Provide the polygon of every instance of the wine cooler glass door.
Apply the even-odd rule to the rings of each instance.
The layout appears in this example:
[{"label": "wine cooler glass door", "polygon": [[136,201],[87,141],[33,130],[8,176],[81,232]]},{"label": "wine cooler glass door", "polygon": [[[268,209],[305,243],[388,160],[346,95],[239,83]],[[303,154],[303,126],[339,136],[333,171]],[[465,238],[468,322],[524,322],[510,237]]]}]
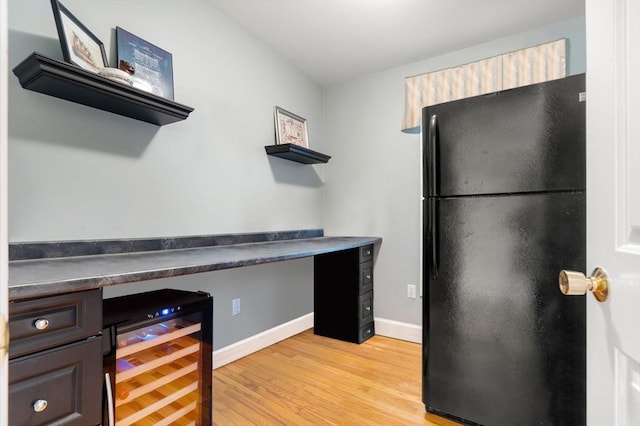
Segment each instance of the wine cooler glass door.
[{"label": "wine cooler glass door", "polygon": [[202,313],[195,313],[184,317],[173,318],[124,332],[116,336],[115,377],[115,388],[112,393],[115,407],[115,426],[142,425],[199,425],[202,417],[201,409],[202,387]]}]

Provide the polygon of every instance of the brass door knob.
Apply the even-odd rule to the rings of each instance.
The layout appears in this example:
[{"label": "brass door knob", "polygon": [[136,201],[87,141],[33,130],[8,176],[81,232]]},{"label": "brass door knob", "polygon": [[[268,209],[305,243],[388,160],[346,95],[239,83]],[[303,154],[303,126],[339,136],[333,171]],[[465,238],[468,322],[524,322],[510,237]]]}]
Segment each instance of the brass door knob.
[{"label": "brass door knob", "polygon": [[604,269],[598,267],[594,269],[591,277],[586,277],[583,273],[571,271],[562,270],[559,275],[559,285],[561,292],[565,295],[584,295],[587,291],[591,291],[599,302],[604,302],[608,297],[609,279]]}]

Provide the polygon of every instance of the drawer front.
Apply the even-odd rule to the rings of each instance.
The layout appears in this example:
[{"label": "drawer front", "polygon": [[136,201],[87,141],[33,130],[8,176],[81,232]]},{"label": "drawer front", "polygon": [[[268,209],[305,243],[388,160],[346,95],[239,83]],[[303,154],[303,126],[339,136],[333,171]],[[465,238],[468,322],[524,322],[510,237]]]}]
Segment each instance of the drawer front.
[{"label": "drawer front", "polygon": [[100,289],[90,291],[73,293],[30,300],[11,302],[9,306],[9,314],[10,340],[9,355],[10,359],[83,339],[101,332],[102,324],[102,295]]},{"label": "drawer front", "polygon": [[359,290],[359,294],[363,294],[373,290],[373,261],[369,261],[364,263],[360,264]]},{"label": "drawer front", "polygon": [[369,245],[361,247],[360,248],[360,262],[364,262],[373,259],[373,245]]},{"label": "drawer front", "polygon": [[359,329],[358,339],[358,343],[361,343],[366,340],[375,335],[374,323],[372,322],[364,326]]},{"label": "drawer front", "polygon": [[373,291],[359,297],[359,322],[360,326],[373,321]]},{"label": "drawer front", "polygon": [[[98,425],[101,419],[102,381],[102,350],[101,339],[97,337],[91,339],[43,352],[37,355],[32,355],[11,360],[9,364],[9,425]],[[36,409],[39,401],[41,410]]]}]

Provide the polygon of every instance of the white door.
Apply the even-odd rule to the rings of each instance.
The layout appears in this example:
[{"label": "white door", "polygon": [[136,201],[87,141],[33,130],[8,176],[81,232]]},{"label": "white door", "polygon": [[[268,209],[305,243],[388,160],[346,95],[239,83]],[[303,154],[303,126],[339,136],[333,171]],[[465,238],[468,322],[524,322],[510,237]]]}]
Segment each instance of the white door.
[{"label": "white door", "polygon": [[640,0],[586,0],[587,63],[587,268],[589,273],[597,266],[604,268],[610,276],[609,299],[602,304],[593,297],[587,294],[587,417],[589,426],[631,425],[640,426],[640,55]]}]

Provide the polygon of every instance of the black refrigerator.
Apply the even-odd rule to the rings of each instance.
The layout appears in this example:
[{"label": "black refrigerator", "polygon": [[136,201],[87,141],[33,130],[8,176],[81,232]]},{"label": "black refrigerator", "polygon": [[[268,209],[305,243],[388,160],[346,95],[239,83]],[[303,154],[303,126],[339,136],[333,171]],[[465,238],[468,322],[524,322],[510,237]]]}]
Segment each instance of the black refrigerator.
[{"label": "black refrigerator", "polygon": [[584,270],[586,241],[585,146],[585,74],[423,108],[424,197],[423,272],[423,400],[427,411],[469,424],[496,425],[584,425],[586,421],[586,298],[563,296],[558,287],[558,274],[561,269]]}]

